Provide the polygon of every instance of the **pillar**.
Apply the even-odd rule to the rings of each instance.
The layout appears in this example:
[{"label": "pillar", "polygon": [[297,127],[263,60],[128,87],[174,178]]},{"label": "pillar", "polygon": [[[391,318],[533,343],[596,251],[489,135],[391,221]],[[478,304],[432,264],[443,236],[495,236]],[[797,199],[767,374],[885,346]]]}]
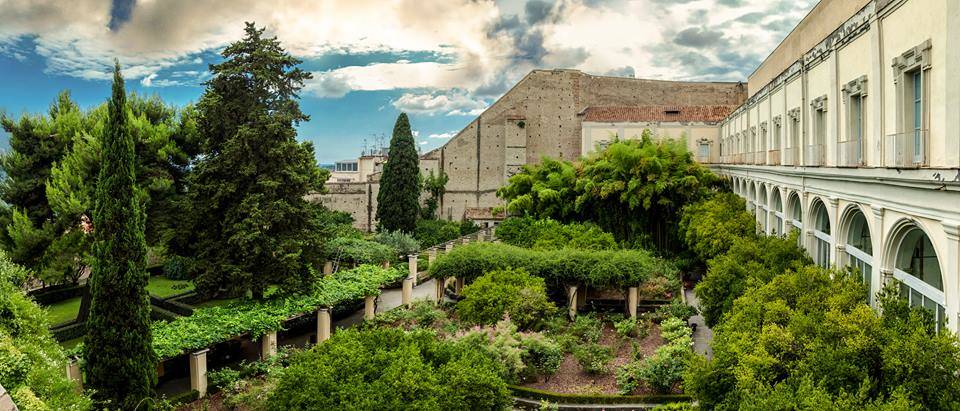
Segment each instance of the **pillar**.
[{"label": "pillar", "polygon": [[476,237],[476,241],[479,242],[483,242],[484,240],[484,230],[481,230],[477,232]]},{"label": "pillar", "polygon": [[[947,244],[945,256],[941,257],[941,267],[945,268],[940,275],[944,276],[944,283],[957,284],[957,275],[960,275],[960,222],[954,221],[943,221],[942,225],[946,234]],[[958,321],[960,321],[960,302],[955,293],[946,292],[946,300],[945,311],[947,327],[954,332],[958,332]]]},{"label": "pillar", "polygon": [[454,289],[455,294],[460,295],[464,286],[464,282],[463,278],[455,278],[455,282]]},{"label": "pillar", "polygon": [[461,240],[463,245],[469,244],[470,242],[470,238],[467,236],[463,236]]},{"label": "pillar", "polygon": [[207,355],[208,349],[204,349],[190,354],[189,361],[190,377],[191,389],[197,391],[199,398],[204,398],[207,393]]},{"label": "pillar", "polygon": [[439,304],[443,301],[444,295],[444,291],[446,283],[447,278],[435,278],[435,304]]},{"label": "pillar", "polygon": [[407,256],[408,261],[409,275],[413,281],[413,286],[416,286],[418,278],[418,254],[412,254]]},{"label": "pillar", "polygon": [[260,358],[263,360],[270,358],[277,354],[277,331],[270,331],[261,336],[261,353]]},{"label": "pillar", "polygon": [[638,295],[638,287],[629,287],[628,292],[627,305],[628,303],[627,312],[630,318],[636,319],[637,315]]},{"label": "pillar", "polygon": [[413,278],[408,277],[403,280],[402,287],[402,299],[401,304],[409,308],[412,304]]},{"label": "pillar", "polygon": [[577,286],[569,286],[568,289],[568,317],[572,320],[576,317],[577,309],[577,302],[578,298],[577,293]]},{"label": "pillar", "polygon": [[328,275],[333,273],[333,262],[328,260],[324,264],[322,272],[324,275]]},{"label": "pillar", "polygon": [[369,321],[374,319],[375,313],[375,306],[376,296],[366,296],[364,300],[364,319]]},{"label": "pillar", "polygon": [[329,308],[320,308],[317,312],[317,342],[318,344],[329,339],[331,335],[331,314]]},{"label": "pillar", "polygon": [[453,250],[454,245],[452,241],[445,243],[445,252],[448,253]]},{"label": "pillar", "polygon": [[382,267],[385,269],[389,269],[391,265],[390,262],[391,261],[385,261],[382,263]]},{"label": "pillar", "polygon": [[75,383],[77,390],[82,392],[83,388],[83,380],[79,362],[76,358],[69,358],[66,367],[66,374],[69,380]]},{"label": "pillar", "polygon": [[840,264],[837,244],[841,242],[838,238],[839,208],[838,204],[839,202],[838,198],[829,198],[827,205],[828,217],[830,219],[831,233],[831,256],[830,256],[833,267],[840,267]]}]

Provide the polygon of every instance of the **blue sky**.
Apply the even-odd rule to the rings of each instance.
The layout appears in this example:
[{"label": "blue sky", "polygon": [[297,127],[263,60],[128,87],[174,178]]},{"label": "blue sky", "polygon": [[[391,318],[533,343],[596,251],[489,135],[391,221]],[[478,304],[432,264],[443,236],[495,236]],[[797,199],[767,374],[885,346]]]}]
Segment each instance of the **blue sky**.
[{"label": "blue sky", "polygon": [[315,143],[318,160],[324,163],[356,157],[360,150],[383,134],[387,140],[400,110],[409,113],[421,149],[428,150],[443,144],[525,74],[534,68],[572,68],[598,74],[681,80],[743,80],[805,14],[816,0],[527,0],[523,1],[461,0],[277,0],[269,2],[251,0],[0,0],[0,111],[12,116],[45,111],[60,90],[68,89],[83,107],[101,104],[109,94],[109,74],[113,58],[121,60],[129,91],[157,95],[178,106],[197,100],[208,77],[207,64],[217,62],[223,46],[241,37],[244,21],[255,21],[277,37],[314,77],[303,90],[301,106],[312,119],[300,126],[299,137]]}]

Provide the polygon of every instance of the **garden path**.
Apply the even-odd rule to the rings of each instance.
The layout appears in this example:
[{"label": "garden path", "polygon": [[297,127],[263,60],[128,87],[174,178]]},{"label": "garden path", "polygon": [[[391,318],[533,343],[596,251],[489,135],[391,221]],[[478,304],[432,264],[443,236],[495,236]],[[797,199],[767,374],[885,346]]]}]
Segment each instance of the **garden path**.
[{"label": "garden path", "polygon": [[[697,324],[696,331],[693,333],[694,347],[695,352],[704,356],[709,359],[712,359],[712,350],[710,346],[713,336],[712,330],[706,325],[702,316],[698,314],[690,318],[689,322]],[[698,300],[693,290],[684,289],[685,298],[689,305],[699,308]]]},{"label": "garden path", "polygon": [[[401,305],[402,293],[402,288],[396,288],[384,290],[377,299],[376,310],[377,313],[388,311]],[[419,283],[414,287],[412,298],[414,300],[432,298],[435,288],[435,280],[430,279]],[[335,328],[344,328],[352,326],[362,322],[364,313],[362,309],[349,316],[333,323]]]}]

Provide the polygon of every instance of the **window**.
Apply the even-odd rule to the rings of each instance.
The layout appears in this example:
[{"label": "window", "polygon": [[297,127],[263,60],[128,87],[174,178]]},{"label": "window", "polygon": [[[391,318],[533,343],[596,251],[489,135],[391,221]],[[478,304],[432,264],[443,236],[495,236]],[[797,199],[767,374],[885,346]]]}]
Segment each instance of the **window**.
[{"label": "window", "polygon": [[821,202],[817,201],[814,205],[814,211],[813,215],[814,219],[814,258],[816,263],[824,268],[829,268],[831,264],[830,254],[831,234],[831,230],[829,218],[825,205]]},{"label": "window", "polygon": [[928,117],[926,95],[926,90],[931,86],[926,82],[931,63],[930,51],[933,44],[929,39],[893,59],[894,80],[897,89],[898,111],[897,122],[898,120],[897,134],[888,136],[887,149],[892,158],[888,156],[887,161],[893,160],[887,166],[918,166],[926,163],[926,148]]},{"label": "window", "polygon": [[862,160],[863,121],[863,120],[863,96],[858,94],[850,97],[850,134],[849,139],[855,147],[851,149],[855,156],[850,158],[859,164]]},{"label": "window", "polygon": [[859,270],[864,283],[868,288],[868,302],[872,300],[872,295],[869,294],[872,280],[872,267],[873,263],[872,252],[872,242],[868,224],[864,215],[861,211],[857,210],[850,221],[850,226],[847,236],[845,250],[849,258],[848,265]]},{"label": "window", "polygon": [[945,298],[943,291],[942,276],[937,255],[929,238],[920,228],[912,227],[903,237],[898,248],[893,275],[900,283],[900,293],[911,305],[925,307],[933,314],[938,326],[942,327],[946,319],[944,310]]},{"label": "window", "polygon": [[705,142],[701,142],[698,147],[698,156],[702,159],[708,159],[710,150],[709,143]]},{"label": "window", "polygon": [[915,70],[910,77],[912,85],[909,89],[913,92],[911,98],[912,102],[910,111],[908,115],[912,118],[913,144],[913,159],[914,163],[919,163],[922,150],[923,114],[923,81],[922,70]]},{"label": "window", "polygon": [[335,165],[335,171],[340,172],[354,172],[358,171],[358,162],[337,162]]}]

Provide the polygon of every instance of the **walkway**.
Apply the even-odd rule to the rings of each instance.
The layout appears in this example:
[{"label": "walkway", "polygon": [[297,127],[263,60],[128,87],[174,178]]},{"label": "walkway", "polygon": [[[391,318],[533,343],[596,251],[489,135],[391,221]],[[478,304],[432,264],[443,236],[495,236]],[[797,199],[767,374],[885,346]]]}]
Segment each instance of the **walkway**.
[{"label": "walkway", "polygon": [[[705,356],[709,359],[712,359],[712,350],[710,346],[713,336],[712,330],[706,325],[702,316],[698,314],[690,318],[690,323],[698,324],[696,330],[693,334],[694,346],[695,352]],[[699,308],[698,300],[693,290],[684,289],[684,293],[687,303],[692,306]]]},{"label": "walkway", "polygon": [[[377,299],[376,304],[376,313],[385,312],[400,306],[402,298],[402,287],[384,290]],[[412,301],[423,299],[432,299],[435,291],[435,280],[431,279],[419,283],[413,288]],[[361,309],[349,316],[338,321],[333,324],[335,328],[346,328],[361,323],[363,320],[364,311]]]}]

